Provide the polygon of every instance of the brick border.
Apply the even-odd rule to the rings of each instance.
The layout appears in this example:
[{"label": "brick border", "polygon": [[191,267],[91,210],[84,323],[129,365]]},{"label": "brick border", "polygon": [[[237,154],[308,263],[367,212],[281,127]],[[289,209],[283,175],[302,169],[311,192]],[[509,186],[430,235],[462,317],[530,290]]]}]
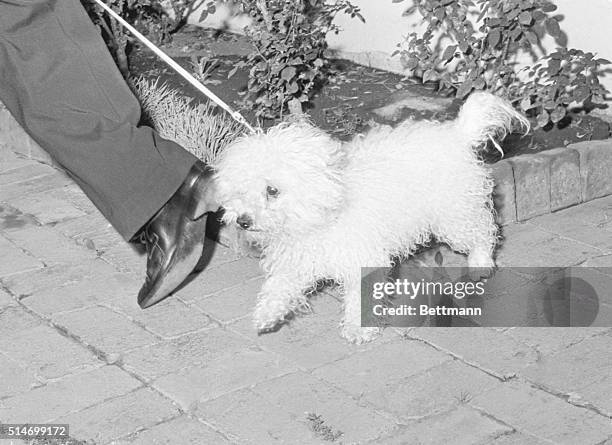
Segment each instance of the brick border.
[{"label": "brick border", "polygon": [[[502,160],[490,166],[491,173],[495,181],[494,199],[498,223],[502,225],[518,222],[612,194],[612,139],[600,141],[588,141],[572,144],[567,147],[553,149],[538,153],[521,155],[513,158]],[[4,150],[11,150],[26,157],[50,164],[56,165],[51,158],[21,127],[0,102],[0,161]]]},{"label": "brick border", "polygon": [[597,141],[586,141],[538,153],[521,155],[507,160],[502,160],[491,166],[492,175],[495,181],[494,199],[499,224],[504,225],[515,222],[519,222],[612,194],[612,139]]}]

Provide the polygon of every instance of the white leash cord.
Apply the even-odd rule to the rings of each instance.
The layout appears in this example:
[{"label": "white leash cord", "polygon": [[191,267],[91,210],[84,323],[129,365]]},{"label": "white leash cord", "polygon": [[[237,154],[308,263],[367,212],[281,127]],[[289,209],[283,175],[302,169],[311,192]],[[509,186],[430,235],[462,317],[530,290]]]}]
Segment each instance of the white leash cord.
[{"label": "white leash cord", "polygon": [[93,0],[100,6],[112,17],[127,29],[146,46],[184,78],[193,86],[230,114],[233,118],[254,133],[256,131],[239,112],[233,110],[222,100],[211,91],[203,85],[188,72],[149,40],[121,17],[101,0]]}]

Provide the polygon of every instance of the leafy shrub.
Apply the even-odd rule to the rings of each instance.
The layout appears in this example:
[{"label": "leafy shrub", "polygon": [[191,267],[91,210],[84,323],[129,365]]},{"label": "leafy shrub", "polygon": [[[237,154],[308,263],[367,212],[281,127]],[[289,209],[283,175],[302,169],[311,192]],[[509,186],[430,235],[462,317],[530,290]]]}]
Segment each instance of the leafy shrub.
[{"label": "leafy shrub", "polygon": [[575,49],[560,48],[546,56],[533,67],[527,69],[529,81],[517,83],[510,88],[509,94],[515,103],[519,103],[520,108],[527,112],[531,112],[537,116],[538,127],[544,127],[550,122],[558,123],[566,116],[568,107],[573,103],[583,104],[588,101],[600,103],[608,92],[599,82],[598,77],[601,65],[610,64],[606,59],[596,59],[592,53],[588,53]]},{"label": "leafy shrub", "polygon": [[205,84],[219,84],[223,81],[212,79],[211,78],[213,72],[221,65],[218,59],[205,56],[199,57],[191,56],[191,66],[193,75],[200,83]]},{"label": "leafy shrub", "polygon": [[[241,68],[249,68],[249,79],[244,105],[255,110],[257,116],[276,117],[282,114],[288,104],[294,109],[301,109],[301,104],[310,100],[315,89],[327,76],[328,62],[324,54],[327,48],[326,35],[331,32],[338,33],[340,28],[332,22],[338,13],[345,13],[364,21],[357,8],[347,0],[229,0],[207,0],[199,21],[216,12],[216,5],[220,3],[230,3],[251,18],[252,23],[245,31],[254,48],[244,61],[237,64],[231,75]],[[195,8],[202,5],[203,0],[170,0],[166,2],[174,11],[175,17],[172,21],[163,11],[160,0],[106,0],[107,4],[156,44],[166,41],[173,33],[186,23],[186,18]],[[82,0],[92,19],[99,27],[124,76],[128,77],[127,49],[132,39],[121,26],[112,20],[91,0]],[[207,70],[206,66],[197,66],[198,60],[195,65],[198,70]]]},{"label": "leafy shrub", "polygon": [[[239,68],[249,68],[249,79],[244,105],[255,110],[257,116],[270,118],[280,116],[289,103],[293,109],[301,109],[301,104],[309,101],[317,85],[323,81],[327,74],[328,62],[324,54],[327,48],[326,35],[331,32],[338,33],[340,28],[332,22],[338,13],[345,13],[363,20],[358,8],[354,6],[347,0],[336,0],[332,2],[324,0],[238,0],[236,3],[240,10],[251,18],[252,24],[245,29],[247,36],[255,49],[229,73],[231,77]],[[215,11],[214,2],[210,1],[200,19],[203,20],[207,14]]]},{"label": "leafy shrub", "polygon": [[[543,127],[551,123],[558,123],[566,116],[568,107],[574,101],[581,103],[602,101],[607,91],[600,83],[598,77],[602,66],[611,63],[604,59],[597,59],[593,54],[564,47],[565,36],[561,30],[558,16],[551,16],[557,7],[549,0],[411,0],[412,4],[405,13],[419,12],[427,26],[424,34],[410,33],[398,51],[406,68],[414,70],[422,77],[423,82],[436,81],[440,89],[454,91],[460,99],[474,90],[489,90],[510,100],[514,105],[530,115],[537,116],[538,126]],[[535,62],[543,50],[541,41],[548,33],[561,47],[554,52],[541,58],[535,65],[518,72],[514,69],[516,56],[522,51],[530,54]],[[397,3],[405,0],[392,0]]]},{"label": "leafy shrub", "polygon": [[[167,3],[174,12],[174,19],[170,18],[164,11],[159,0],[103,0],[110,7],[129,23],[150,39],[154,44],[159,44],[170,39],[170,35],[186,23],[186,18],[193,9],[198,4],[200,0],[171,0]],[[101,7],[91,0],[81,0],[94,24],[100,28],[101,33],[125,78],[129,77],[128,53],[130,45],[134,38],[119,24],[108,16]]]}]

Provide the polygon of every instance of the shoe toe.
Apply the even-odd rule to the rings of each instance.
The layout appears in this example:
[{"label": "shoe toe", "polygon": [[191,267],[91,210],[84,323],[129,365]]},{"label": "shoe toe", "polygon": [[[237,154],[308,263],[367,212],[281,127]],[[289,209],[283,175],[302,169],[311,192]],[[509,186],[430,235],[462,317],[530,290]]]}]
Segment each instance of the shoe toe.
[{"label": "shoe toe", "polygon": [[195,221],[187,220],[181,230],[176,230],[176,239],[168,240],[162,245],[157,246],[152,255],[149,255],[147,263],[147,277],[144,284],[139,292],[137,300],[140,307],[144,309],[150,307],[171,295],[185,280],[194,270],[202,255],[205,237],[206,216]]}]

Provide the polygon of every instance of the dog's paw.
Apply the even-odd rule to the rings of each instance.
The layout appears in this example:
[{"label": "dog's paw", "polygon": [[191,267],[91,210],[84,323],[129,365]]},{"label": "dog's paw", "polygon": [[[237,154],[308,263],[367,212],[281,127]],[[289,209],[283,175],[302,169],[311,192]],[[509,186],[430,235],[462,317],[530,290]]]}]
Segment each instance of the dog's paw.
[{"label": "dog's paw", "polygon": [[258,333],[265,333],[277,330],[279,326],[284,324],[286,312],[284,311],[279,311],[278,308],[266,306],[267,305],[258,305],[253,314],[253,324]]},{"label": "dog's paw", "polygon": [[468,258],[469,277],[474,281],[479,281],[483,279],[489,278],[492,274],[495,267],[495,263],[488,252],[483,251],[476,249],[475,251],[471,252]]},{"label": "dog's paw", "polygon": [[349,342],[355,344],[361,344],[369,342],[375,339],[381,332],[381,328],[371,327],[362,327],[357,325],[349,324],[344,324],[341,328],[341,336]]},{"label": "dog's paw", "polygon": [[254,326],[258,334],[263,334],[275,331],[280,323],[276,321],[272,322],[266,322],[254,321]]},{"label": "dog's paw", "polygon": [[468,276],[472,281],[477,282],[483,280],[485,280],[493,275],[493,267],[474,267],[469,269]]},{"label": "dog's paw", "polygon": [[254,326],[258,333],[264,333],[274,331],[277,327],[277,326],[281,324],[282,320],[274,318],[267,318],[254,316],[253,321]]}]

